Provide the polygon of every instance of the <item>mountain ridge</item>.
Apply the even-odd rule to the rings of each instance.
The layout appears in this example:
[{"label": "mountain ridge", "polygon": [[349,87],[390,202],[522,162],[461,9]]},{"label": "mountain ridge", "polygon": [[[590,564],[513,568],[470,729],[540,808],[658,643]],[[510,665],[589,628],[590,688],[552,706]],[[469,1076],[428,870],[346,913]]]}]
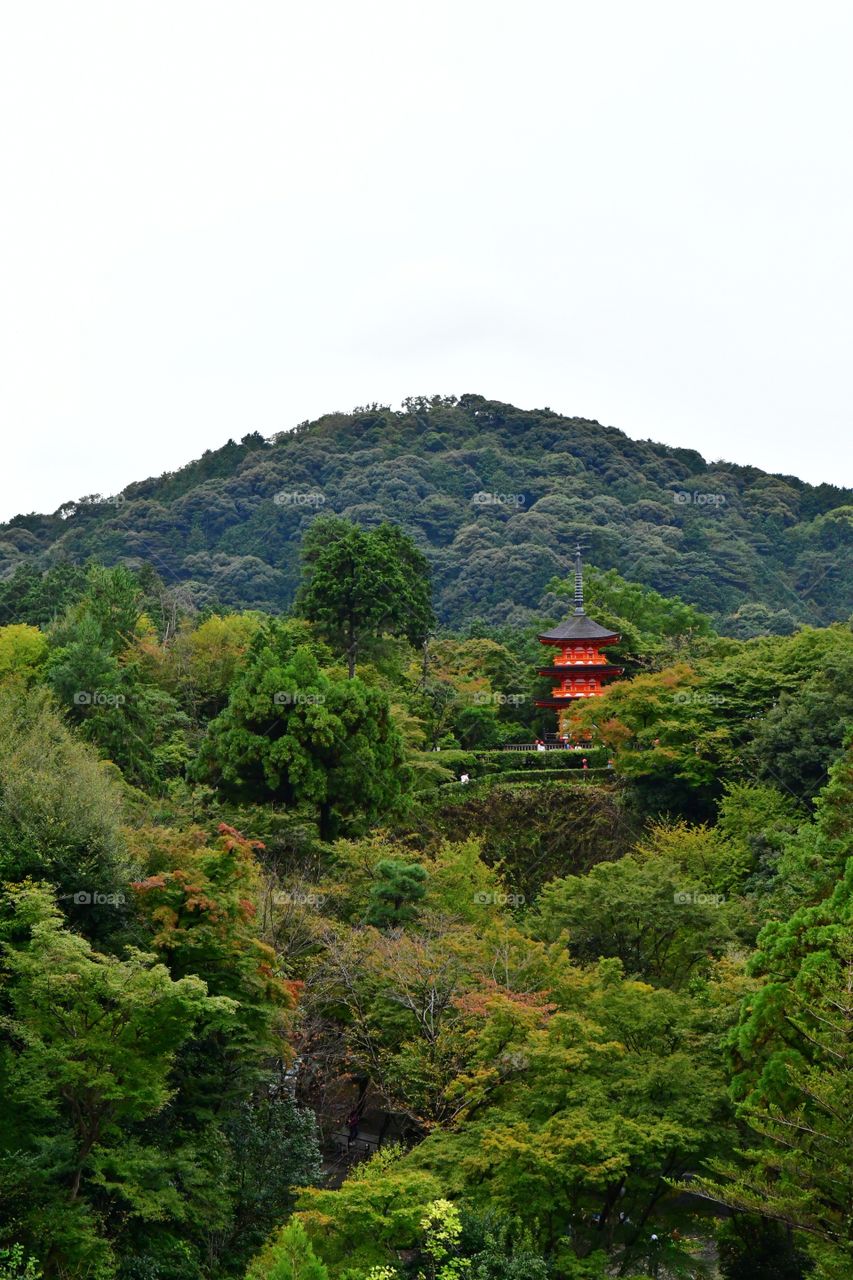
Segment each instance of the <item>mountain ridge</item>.
[{"label": "mountain ridge", "polygon": [[526,625],[545,607],[549,580],[568,572],[573,542],[581,536],[591,562],[698,605],[733,635],[788,630],[801,623],[824,625],[853,613],[853,569],[844,557],[853,542],[853,490],[819,484],[741,464],[705,460],[697,450],[631,439],[618,428],[545,410],[527,410],[472,394],[459,397],[414,397],[397,410],[378,404],[330,414],[266,438],[255,432],[205,453],[176,471],[132,483],[110,500],[95,494],[63,505],[52,514],[17,515],[0,527],[0,573],[6,578],[22,565],[43,568],[62,560],[150,563],[168,583],[179,583],[196,605],[285,609],[299,579],[299,543],[307,523],[320,513],[336,513],[370,526],[388,518],[406,529],[428,555],[435,575],[437,612],[444,623],[458,627],[477,619],[490,624]]}]

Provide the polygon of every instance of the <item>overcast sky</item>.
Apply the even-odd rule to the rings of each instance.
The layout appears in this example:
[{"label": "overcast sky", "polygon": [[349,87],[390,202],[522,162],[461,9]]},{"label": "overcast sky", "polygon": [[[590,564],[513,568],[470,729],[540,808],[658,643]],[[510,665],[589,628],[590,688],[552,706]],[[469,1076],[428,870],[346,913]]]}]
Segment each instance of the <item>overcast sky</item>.
[{"label": "overcast sky", "polygon": [[470,392],[597,419],[627,432],[819,482],[853,483],[850,385],[853,195],[850,128],[853,7],[848,3],[721,3],[500,0],[123,1],[7,0],[0,12],[0,412],[4,429],[1,516],[42,509],[168,470],[251,430],[269,434],[330,410],[417,394]]}]

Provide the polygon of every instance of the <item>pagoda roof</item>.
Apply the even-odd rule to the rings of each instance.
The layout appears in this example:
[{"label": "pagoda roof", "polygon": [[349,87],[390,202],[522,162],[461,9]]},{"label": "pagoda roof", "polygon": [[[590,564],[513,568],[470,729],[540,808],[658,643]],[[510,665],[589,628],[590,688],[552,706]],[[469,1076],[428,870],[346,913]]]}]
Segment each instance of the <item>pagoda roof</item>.
[{"label": "pagoda roof", "polygon": [[595,640],[600,642],[607,641],[613,642],[619,639],[619,634],[608,630],[588,617],[585,612],[576,610],[576,612],[552,630],[539,634],[538,639],[543,642]]}]

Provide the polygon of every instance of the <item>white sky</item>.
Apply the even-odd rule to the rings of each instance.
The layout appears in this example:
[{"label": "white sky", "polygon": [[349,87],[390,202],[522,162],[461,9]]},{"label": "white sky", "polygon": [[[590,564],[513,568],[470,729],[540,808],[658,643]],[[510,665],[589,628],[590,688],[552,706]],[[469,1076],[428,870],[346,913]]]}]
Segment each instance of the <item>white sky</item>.
[{"label": "white sky", "polygon": [[196,0],[7,0],[0,8],[0,407],[4,436],[0,516],[42,509],[171,469],[251,429],[269,434],[332,409],[420,394],[469,392],[600,419],[627,432],[818,481],[852,484],[850,387],[853,195],[850,125],[853,6],[843,1],[690,4],[680,0],[312,0],[308,3]]}]

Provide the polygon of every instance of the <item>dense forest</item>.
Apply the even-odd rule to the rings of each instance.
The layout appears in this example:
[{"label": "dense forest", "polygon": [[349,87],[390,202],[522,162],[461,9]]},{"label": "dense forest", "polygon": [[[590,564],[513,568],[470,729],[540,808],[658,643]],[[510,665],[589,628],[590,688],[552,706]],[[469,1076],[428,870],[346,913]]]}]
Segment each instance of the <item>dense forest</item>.
[{"label": "dense forest", "polygon": [[[270,442],[251,436],[173,475],[128,488],[120,501],[82,500],[52,517],[19,517],[3,530],[8,573],[0,590],[0,1280],[699,1280],[847,1280],[853,1273],[853,1093],[853,648],[848,493],[703,460],[587,423],[462,397],[334,416]],[[625,676],[573,712],[570,749],[527,750],[554,722],[534,704],[544,690],[537,633],[570,611],[569,549],[579,536],[587,544],[586,610],[622,637],[614,650]]]},{"label": "dense forest", "polygon": [[697,452],[632,440],[614,428],[544,410],[525,411],[476,396],[408,400],[399,412],[380,405],[328,416],[267,439],[250,433],[172,474],[136,483],[110,498],[92,494],[68,501],[52,515],[19,515],[0,529],[0,573],[16,601],[31,565],[45,570],[60,562],[153,565],[167,581],[183,583],[186,600],[198,607],[256,608],[277,613],[289,607],[299,583],[299,548],[303,534],[318,513],[336,514],[370,528],[389,520],[410,535],[431,565],[437,616],[459,630],[477,622],[525,626],[542,613],[547,582],[563,572],[576,537],[581,535],[593,563],[700,607],[725,635],[789,634],[798,623],[822,627],[853,613],[853,577],[850,562],[852,491],[722,462],[706,462]]}]

